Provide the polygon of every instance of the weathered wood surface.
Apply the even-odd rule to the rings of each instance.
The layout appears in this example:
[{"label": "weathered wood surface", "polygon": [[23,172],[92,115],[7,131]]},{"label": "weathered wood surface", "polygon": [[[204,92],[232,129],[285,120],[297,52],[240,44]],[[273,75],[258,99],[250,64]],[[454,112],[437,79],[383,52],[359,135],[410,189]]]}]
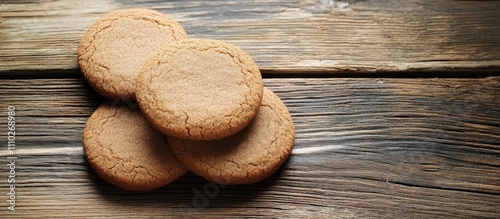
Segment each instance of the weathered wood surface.
[{"label": "weathered wood surface", "polygon": [[[76,61],[77,42],[89,25],[111,10],[130,7],[147,7],[167,13],[179,21],[191,37],[220,39],[241,47],[253,57],[266,76],[281,76],[322,74],[326,76],[381,72],[393,72],[401,77],[416,76],[415,72],[428,72],[427,76],[446,71],[448,76],[462,77],[468,71],[478,75],[499,74],[500,63],[500,1],[442,1],[420,0],[398,1],[380,0],[349,1],[348,7],[340,8],[321,0],[187,1],[156,1],[152,0],[28,1],[0,0],[0,115],[0,134],[0,194],[0,218],[60,217],[64,218],[165,216],[186,218],[257,216],[302,218],[500,218],[500,93],[500,76],[476,79],[319,78],[301,78],[265,79],[265,84],[282,98],[291,112],[297,127],[297,138],[292,156],[280,171],[261,183],[247,186],[226,186],[212,184],[192,174],[188,174],[172,184],[149,193],[129,193],[103,182],[89,168],[84,159],[82,147],[82,130],[86,120],[103,99],[91,90],[81,78]],[[16,106],[16,212],[7,211],[8,190],[7,107],[11,105]]]},{"label": "weathered wood surface", "polygon": [[[80,78],[54,79],[0,80],[0,110],[2,123],[6,123],[7,105],[16,106],[16,152],[18,156],[16,170],[16,212],[7,211],[7,201],[0,200],[0,218],[65,217],[111,217],[166,216],[187,218],[202,217],[268,216],[272,217],[305,218],[500,218],[500,76],[480,79],[265,79],[265,84],[282,98],[291,112],[297,128],[295,148],[290,159],[276,174],[261,183],[247,186],[224,186],[211,184],[191,174],[161,189],[148,193],[128,193],[101,181],[87,166],[82,151],[82,129],[87,119],[102,100]],[[1,125],[0,170],[0,197],[5,200],[7,172],[6,125]],[[203,194],[208,205],[203,209],[194,204],[198,193]],[[206,194],[203,187],[210,187]]]},{"label": "weathered wood surface", "polygon": [[148,7],[169,14],[181,23],[191,37],[220,39],[234,44],[246,50],[255,60],[264,72],[320,72],[324,73],[347,72],[428,71],[471,70],[486,69],[497,72],[500,68],[500,1],[411,0],[407,1],[377,0],[350,1],[348,7],[340,8],[330,4],[328,0],[202,1],[134,1],[128,0],[116,1],[108,0],[72,1],[68,0],[48,1],[27,1],[5,0],[0,2],[0,74],[22,74],[31,69],[77,69],[76,54],[77,44],[87,27],[111,10],[129,7]]}]

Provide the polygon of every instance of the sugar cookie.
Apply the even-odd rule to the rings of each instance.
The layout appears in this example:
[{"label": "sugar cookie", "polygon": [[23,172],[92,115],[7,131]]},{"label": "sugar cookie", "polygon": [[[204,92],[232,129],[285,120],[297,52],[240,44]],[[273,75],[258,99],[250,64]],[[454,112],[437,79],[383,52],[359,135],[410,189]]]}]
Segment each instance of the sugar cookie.
[{"label": "sugar cookie", "polygon": [[112,99],[131,99],[135,98],[135,89],[136,81],[140,70],[146,59],[164,44],[186,37],[186,33],[182,27],[174,20],[166,15],[153,10],[133,8],[113,11],[94,23],[86,32],[80,42],[78,49],[78,61],[83,75],[86,80],[98,93]]},{"label": "sugar cookie", "polygon": [[84,128],[83,140],[85,155],[90,166],[98,176],[116,186],[126,190],[137,191],[146,191],[155,189],[168,184],[186,173],[187,169],[173,155],[164,135],[154,129],[142,115],[138,109],[133,110],[124,105],[118,106],[114,106],[109,102],[105,102],[92,114]]},{"label": "sugar cookie", "polygon": [[194,140],[216,140],[232,135],[243,129],[254,117],[261,103],[263,88],[262,78],[259,69],[247,53],[232,45],[215,40],[201,39],[182,39],[164,46],[147,60],[142,69],[138,79],[136,94],[138,103],[145,116],[155,128],[167,135],[178,138]]},{"label": "sugar cookie", "polygon": [[283,102],[271,91],[264,87],[264,96],[262,100],[262,104],[254,120],[242,131],[237,134],[221,140],[213,141],[195,141],[185,140],[167,137],[169,143],[176,157],[189,168],[192,172],[205,178],[210,181],[225,184],[251,184],[265,179],[278,169],[290,155],[294,144],[295,129],[291,116]]}]

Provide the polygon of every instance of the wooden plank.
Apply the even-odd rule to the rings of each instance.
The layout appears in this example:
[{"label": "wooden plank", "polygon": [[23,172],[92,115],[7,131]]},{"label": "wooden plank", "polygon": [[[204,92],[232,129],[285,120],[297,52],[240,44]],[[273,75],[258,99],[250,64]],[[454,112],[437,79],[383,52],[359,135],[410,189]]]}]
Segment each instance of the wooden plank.
[{"label": "wooden plank", "polygon": [[7,123],[7,106],[16,106],[16,212],[7,211],[8,170],[6,125],[0,125],[1,140],[0,155],[0,191],[4,200],[0,201],[0,217],[16,218],[49,217],[113,217],[164,216],[190,218],[253,216],[327,218],[500,218],[500,192],[500,76],[480,79],[265,79],[265,85],[278,94],[291,111],[296,127],[296,141],[292,156],[277,173],[261,183],[245,186],[228,186],[211,184],[189,173],[171,185],[149,193],[132,193],[122,191],[100,180],[87,166],[82,152],[82,129],[87,119],[102,100],[80,78],[58,79],[0,80],[0,104],[2,123]]},{"label": "wooden plank", "polygon": [[0,68],[1,74],[18,74],[14,70],[46,69],[77,69],[76,54],[77,44],[87,27],[106,13],[114,9],[132,7],[144,7],[156,9],[172,16],[183,25],[191,37],[220,39],[234,44],[249,52],[264,72],[353,72],[432,71],[477,70],[486,69],[498,72],[500,63],[500,1],[411,0],[407,1],[374,0],[352,1],[343,8],[329,3],[334,1],[321,0],[189,1],[167,1],[163,2],[151,0],[133,1],[92,0],[83,2],[62,1],[3,1],[0,5]]}]

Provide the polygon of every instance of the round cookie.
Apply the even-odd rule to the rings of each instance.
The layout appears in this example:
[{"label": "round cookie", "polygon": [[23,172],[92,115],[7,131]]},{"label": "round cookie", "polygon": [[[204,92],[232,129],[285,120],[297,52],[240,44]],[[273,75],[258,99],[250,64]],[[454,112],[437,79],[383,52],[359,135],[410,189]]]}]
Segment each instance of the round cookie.
[{"label": "round cookie", "polygon": [[284,103],[271,91],[264,87],[264,94],[259,111],[254,120],[242,131],[237,134],[221,140],[213,141],[193,141],[166,137],[176,157],[190,169],[194,173],[210,181],[222,184],[230,185],[243,184],[251,184],[265,179],[278,169],[290,155],[294,144],[295,128],[291,117]]},{"label": "round cookie", "polygon": [[87,81],[96,91],[102,95],[112,99],[130,99],[135,98],[135,89],[136,81],[140,70],[146,59],[159,48],[166,43],[186,37],[186,33],[182,27],[173,19],[166,15],[153,10],[134,8],[113,11],[94,23],[87,31],[81,39],[78,49],[78,61],[84,77]]},{"label": "round cookie", "polygon": [[174,156],[166,140],[164,135],[154,129],[141,114],[139,110],[133,110],[124,105],[115,106],[108,102],[104,102],[91,116],[85,126],[83,136],[83,142],[85,155],[90,166],[98,176],[112,184],[123,189],[133,191],[149,191],[163,186],[175,180],[187,172],[187,168],[178,161]]},{"label": "round cookie", "polygon": [[254,117],[260,105],[263,91],[263,82],[259,69],[247,53],[236,47],[220,41],[204,39],[182,39],[164,46],[148,59],[141,70],[137,83],[136,97],[141,110],[153,126],[165,134],[173,137],[192,140],[217,140],[235,134],[244,128]]}]

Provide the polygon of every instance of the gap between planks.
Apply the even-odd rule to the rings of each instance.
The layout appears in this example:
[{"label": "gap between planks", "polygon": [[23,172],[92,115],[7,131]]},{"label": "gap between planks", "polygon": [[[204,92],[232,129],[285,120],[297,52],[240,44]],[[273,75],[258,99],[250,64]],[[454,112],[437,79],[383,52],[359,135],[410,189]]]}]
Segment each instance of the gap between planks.
[{"label": "gap between planks", "polygon": [[[500,76],[500,68],[492,70],[490,69],[479,69],[444,71],[414,71],[392,72],[376,71],[378,72],[348,72],[326,71],[317,71],[311,70],[307,71],[287,70],[266,70],[260,69],[263,78],[480,78]],[[78,78],[82,77],[81,69],[51,69],[49,70],[16,70],[1,72],[0,75],[0,79],[49,79]]]}]

